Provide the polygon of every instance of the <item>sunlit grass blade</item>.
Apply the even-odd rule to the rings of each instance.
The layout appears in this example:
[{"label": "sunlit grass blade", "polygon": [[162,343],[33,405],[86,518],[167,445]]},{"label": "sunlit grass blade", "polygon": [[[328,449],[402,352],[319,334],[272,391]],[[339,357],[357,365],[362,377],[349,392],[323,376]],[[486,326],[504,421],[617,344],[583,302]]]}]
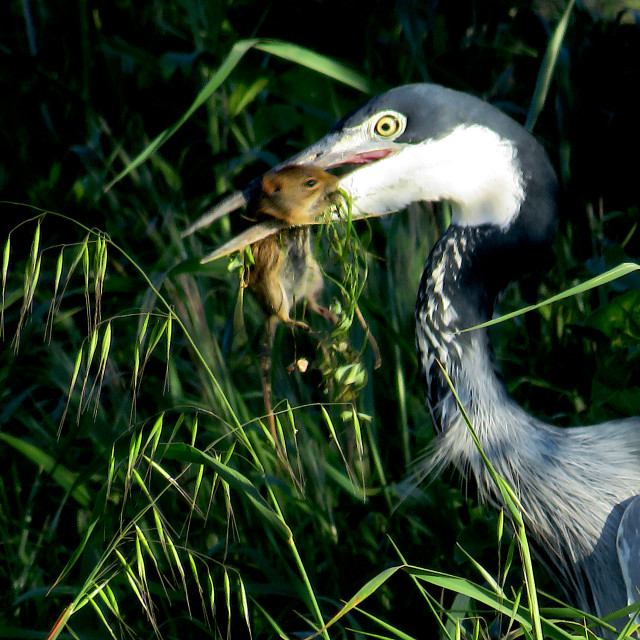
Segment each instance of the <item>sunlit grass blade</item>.
[{"label": "sunlit grass blade", "polygon": [[84,352],[84,348],[81,346],[76,356],[75,362],[70,381],[64,410],[59,423],[58,431],[57,435],[59,439],[67,415],[79,375],[83,360]]},{"label": "sunlit grass blade", "polygon": [[166,350],[165,354],[166,358],[165,381],[164,387],[167,391],[169,387],[169,368],[171,360],[172,330],[173,332],[173,316],[169,315],[167,319],[166,334]]},{"label": "sunlit grass blade", "polygon": [[171,537],[169,535],[166,539],[167,545],[170,551],[169,561],[173,561],[171,566],[175,567],[179,574],[182,585],[186,603],[190,614],[191,614],[190,600],[188,596],[188,589],[186,583],[186,574],[184,566],[178,550]]},{"label": "sunlit grass blade", "polygon": [[[165,317],[163,321],[155,325],[151,333],[143,361],[143,367],[147,362],[163,336],[168,331],[169,320]],[[167,338],[167,346],[171,343]]]},{"label": "sunlit grass blade", "polygon": [[[490,608],[498,613],[511,616],[513,612],[512,602],[502,597],[497,596],[493,590],[480,586],[465,578],[414,566],[403,567],[407,573],[427,583],[467,597]],[[531,621],[528,616],[516,613],[514,617],[525,629],[532,629]]]},{"label": "sunlit grass blade", "polygon": [[404,568],[401,564],[384,570],[371,579],[352,596],[340,610],[329,620],[323,628],[307,640],[318,636],[323,631],[327,630],[342,618],[353,610],[376,591],[393,576],[399,571]]},{"label": "sunlit grass blade", "polygon": [[241,574],[238,574],[238,584],[240,605],[240,609],[246,624],[247,630],[249,637],[252,637],[251,628],[249,607],[246,589],[244,583],[242,579]]},{"label": "sunlit grass blade", "polygon": [[209,599],[207,604],[208,604],[210,614],[215,617],[216,609],[216,605],[215,586],[210,572],[207,572],[207,583]]},{"label": "sunlit grass blade", "polygon": [[524,510],[515,491],[497,472],[484,452],[474,427],[469,418],[452,382],[441,363],[436,361],[450,389],[484,465],[504,503],[507,507],[515,528],[523,565],[525,581],[533,626],[532,630],[536,640],[542,640],[543,636],[534,574],[531,554],[527,538],[523,516]]},{"label": "sunlit grass blade", "polygon": [[40,243],[41,226],[42,218],[39,218],[37,222],[36,228],[34,232],[29,259],[28,273],[33,273],[35,270],[35,266],[39,255]]},{"label": "sunlit grass blade", "polygon": [[6,286],[9,270],[9,262],[11,251],[11,236],[8,235],[3,251],[2,268],[2,295],[0,313],[0,338],[4,339],[4,323],[5,301]]},{"label": "sunlit grass blade", "polygon": [[84,292],[88,331],[91,333],[94,331],[94,326],[92,323],[90,289],[90,281],[91,269],[88,242],[83,244],[83,250],[81,256],[82,270],[84,278]]},{"label": "sunlit grass blade", "polygon": [[162,434],[164,423],[164,414],[160,414],[160,415],[155,422],[143,447],[145,451],[151,445],[148,455],[149,459],[153,459],[156,453]]},{"label": "sunlit grass blade", "polygon": [[196,564],[195,559],[192,554],[189,553],[187,556],[191,573],[192,578],[196,585],[202,603],[204,604],[204,592],[202,587],[199,573]]},{"label": "sunlit grass blade", "polygon": [[[157,571],[159,571],[159,565],[155,554],[152,549],[147,537],[139,526],[135,523],[136,541],[136,552],[139,562],[143,564],[142,553],[142,548],[144,550],[154,565]],[[145,574],[144,565],[139,573]]]},{"label": "sunlit grass blade", "polygon": [[499,597],[506,597],[506,595],[491,573],[486,569],[482,565],[463,549],[460,547],[462,552],[468,559],[485,581]]},{"label": "sunlit grass blade", "polygon": [[[415,566],[407,566],[403,569],[411,575],[430,584],[445,589],[454,593],[466,595],[475,601],[488,607],[493,610],[518,622],[522,630],[535,635],[534,627],[535,621],[531,621],[531,611],[521,606],[518,610],[514,609],[516,601],[499,597],[491,590],[476,584],[467,579]],[[542,637],[555,638],[559,640],[575,640],[573,635],[550,620],[541,618],[540,622],[544,629],[544,633]]]},{"label": "sunlit grass blade", "polygon": [[278,638],[285,640],[290,640],[290,638],[281,627],[277,622],[270,614],[267,610],[262,607],[256,600],[252,600],[254,606],[261,614],[267,621],[269,625]]},{"label": "sunlit grass blade", "polygon": [[224,571],[223,582],[225,598],[226,610],[228,620],[230,621],[232,612],[231,603],[231,586],[228,569],[225,567]]},{"label": "sunlit grass blade", "polygon": [[325,56],[320,55],[309,49],[289,43],[270,40],[249,39],[236,42],[226,58],[212,77],[198,94],[188,109],[176,123],[161,133],[120,173],[106,186],[105,191],[109,189],[144,162],[166,142],[193,114],[199,107],[203,105],[228,77],[247,52],[254,48],[315,70],[325,75],[362,91],[371,91],[371,86],[361,75],[348,69],[343,65]]},{"label": "sunlit grass blade", "polygon": [[167,547],[166,542],[167,534],[165,534],[164,527],[161,514],[155,508],[152,511],[156,529],[162,549],[165,554],[167,553]]},{"label": "sunlit grass blade", "polygon": [[100,356],[98,364],[98,371],[95,377],[94,383],[92,387],[92,392],[95,388],[94,412],[93,413],[95,418],[97,416],[102,386],[108,362],[112,339],[112,326],[111,321],[107,322],[103,333],[101,347]]},{"label": "sunlit grass blade", "polygon": [[104,235],[99,233],[96,238],[94,251],[93,266],[94,294],[94,325],[99,324],[101,317],[101,308],[102,296],[106,275],[108,255],[107,248],[107,244]]},{"label": "sunlit grass blade", "polygon": [[109,598],[102,590],[98,590],[92,597],[88,598],[88,602],[90,603],[99,619],[102,621],[103,626],[112,639],[117,640],[118,637],[109,621],[108,621],[101,608],[96,601],[96,596],[106,605],[109,611],[116,615],[116,619],[121,623],[122,621],[121,617],[118,613],[117,608],[113,607],[114,598]]},{"label": "sunlit grass blade", "polygon": [[421,640],[410,635],[381,618],[373,615],[360,607],[355,607],[354,610],[363,615],[379,626],[385,629],[393,635],[389,636],[383,636],[369,632],[363,634],[365,637],[383,640]]},{"label": "sunlit grass blade", "polygon": [[[91,332],[88,343],[86,363],[86,369],[87,375],[93,361],[94,356],[96,351],[99,339],[99,331],[95,330]],[[86,377],[85,379],[85,386],[86,384]]]},{"label": "sunlit grass blade", "polygon": [[539,303],[534,304],[513,312],[503,315],[481,324],[462,330],[460,333],[489,327],[507,321],[534,310],[550,305],[567,298],[572,297],[603,285],[625,276],[633,272],[640,270],[640,265],[632,263],[623,263],[617,267],[549,298]]},{"label": "sunlit grass blade", "polygon": [[41,268],[40,237],[42,217],[38,218],[36,227],[32,241],[30,253],[24,272],[23,299],[17,326],[12,342],[14,350],[17,353],[19,347],[22,330],[26,322],[33,305],[33,301],[40,275]]},{"label": "sunlit grass blade", "polygon": [[61,248],[56,264],[54,278],[53,291],[46,322],[45,325],[45,340],[49,342],[51,341],[57,306],[58,293],[64,266],[64,248]]},{"label": "sunlit grass blade", "polygon": [[352,407],[351,414],[351,422],[353,426],[354,430],[356,443],[358,454],[362,460],[364,456],[364,447],[360,422],[358,414],[355,409],[355,407]]},{"label": "sunlit grass blade", "polygon": [[232,487],[247,498],[258,511],[285,540],[291,540],[292,533],[280,515],[275,512],[265,501],[251,482],[245,476],[211,456],[195,448],[182,443],[176,443],[168,446],[164,454],[167,459],[172,459],[199,464],[204,464],[212,468]]},{"label": "sunlit grass blade", "polygon": [[[189,505],[190,509],[195,509],[200,512],[192,499],[185,489],[180,484],[178,479],[174,477],[155,461],[148,458],[145,454],[143,458],[149,463],[150,467],[159,473],[177,492]],[[135,472],[138,483],[144,491],[148,491],[146,485],[137,472]],[[149,497],[151,499],[150,494]]]},{"label": "sunlit grass blade", "polygon": [[325,424],[326,424],[332,439],[335,443],[338,451],[343,462],[344,467],[349,475],[349,477],[354,484],[356,483],[356,479],[346,458],[337,435],[333,422],[328,412],[325,407],[321,405],[320,408]]},{"label": "sunlit grass blade", "polygon": [[60,616],[47,636],[47,640],[55,640],[59,635],[63,629],[65,624],[74,612],[74,605],[70,605],[66,607]]},{"label": "sunlit grass blade", "polygon": [[[141,584],[145,585],[145,591],[147,588],[147,582],[146,569],[142,553],[141,545],[140,541],[140,537],[138,534],[135,539],[135,565],[137,569],[138,577],[141,583]],[[136,527],[136,534],[138,530]]]},{"label": "sunlit grass blade", "polygon": [[350,69],[342,63],[304,47],[288,42],[264,40],[256,44],[257,49],[274,55],[306,67],[365,93],[372,93],[374,89],[372,84],[365,76]]},{"label": "sunlit grass blade", "polygon": [[138,388],[141,382],[142,375],[141,360],[141,353],[145,342],[147,330],[149,322],[150,314],[146,313],[144,316],[134,347],[134,363],[132,375],[132,385],[134,389]]},{"label": "sunlit grass blade", "polygon": [[[140,431],[136,434],[135,432],[132,436],[129,447],[127,459],[126,477],[127,485],[134,478],[135,468],[139,461],[143,435],[143,431]],[[144,481],[139,483],[144,487]]]},{"label": "sunlit grass blade", "polygon": [[146,614],[147,619],[151,625],[156,635],[159,635],[159,630],[157,626],[149,592],[145,589],[144,585],[137,577],[129,562],[117,548],[113,550],[122,567],[126,578],[132,591],[135,595]]}]

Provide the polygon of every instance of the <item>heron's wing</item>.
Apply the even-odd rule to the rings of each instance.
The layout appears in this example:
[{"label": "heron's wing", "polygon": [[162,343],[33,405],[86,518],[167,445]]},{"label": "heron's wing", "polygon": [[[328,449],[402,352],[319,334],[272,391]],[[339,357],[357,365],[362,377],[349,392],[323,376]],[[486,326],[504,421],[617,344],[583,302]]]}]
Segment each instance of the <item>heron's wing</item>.
[{"label": "heron's wing", "polygon": [[636,496],[625,509],[617,532],[617,552],[627,592],[628,603],[631,604],[640,601],[640,496]]}]

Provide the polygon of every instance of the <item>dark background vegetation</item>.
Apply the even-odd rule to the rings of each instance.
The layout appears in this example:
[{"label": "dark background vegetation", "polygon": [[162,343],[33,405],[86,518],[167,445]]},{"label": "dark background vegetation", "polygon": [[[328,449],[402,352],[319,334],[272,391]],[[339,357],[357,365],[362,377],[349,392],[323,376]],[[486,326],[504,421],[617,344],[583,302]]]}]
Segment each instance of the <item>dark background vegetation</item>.
[{"label": "dark background vegetation", "polygon": [[[565,6],[559,2],[305,1],[78,1],[62,3],[25,0],[6,3],[0,11],[0,213],[3,246],[9,230],[44,210],[65,214],[42,221],[43,264],[38,290],[16,349],[13,343],[35,221],[13,231],[0,369],[0,432],[34,447],[27,451],[0,440],[0,637],[43,638],[79,591],[111,540],[133,519],[157,542],[153,520],[139,515],[146,501],[132,489],[130,473],[105,489],[110,462],[125,470],[133,434],[144,433],[163,411],[169,424],[161,437],[230,455],[235,439],[214,386],[182,334],[175,327],[169,365],[160,348],[150,356],[132,411],[131,373],[142,311],[154,308],[148,285],[124,255],[111,248],[101,306],[101,319],[113,319],[114,341],[98,401],[85,408],[75,389],[66,421],[62,422],[76,356],[91,329],[82,276],[71,278],[50,340],[43,340],[59,247],[80,242],[86,233],[71,221],[104,231],[166,294],[217,377],[258,452],[253,459],[239,444],[229,460],[260,488],[273,483],[326,621],[371,577],[399,560],[393,540],[409,563],[481,580],[461,548],[494,572],[498,569],[495,513],[477,504],[453,472],[401,500],[408,466],[432,437],[413,351],[413,302],[421,268],[438,226],[421,213],[399,214],[392,222],[372,221],[370,279],[360,304],[384,351],[382,370],[373,373],[371,354],[363,356],[370,376],[354,405],[371,419],[360,438],[335,406],[330,408],[346,457],[340,456],[316,405],[296,413],[297,441],[287,435],[296,482],[274,454],[255,418],[263,414],[255,352],[262,318],[252,300],[245,300],[246,342],[233,318],[239,283],[220,266],[201,271],[189,261],[229,237],[236,223],[225,223],[196,240],[182,241],[178,234],[208,206],[322,135],[337,119],[367,99],[364,94],[300,65],[251,50],[212,97],[157,153],[108,191],[103,189],[156,135],[179,119],[237,41],[251,37],[288,40],[334,59],[367,77],[376,91],[413,81],[432,81],[480,95],[524,123],[548,40]],[[640,29],[637,15],[612,3],[574,8],[550,93],[535,129],[563,179],[564,201],[554,267],[510,292],[502,303],[504,312],[552,294],[638,256]],[[188,554],[200,554],[204,574],[183,578],[169,559],[149,564],[148,584],[160,635],[171,638],[248,636],[241,593],[248,594],[248,624],[256,638],[310,633],[313,620],[297,566],[241,493],[225,495],[214,477],[201,486],[197,503],[205,519],[175,491],[155,505],[175,534],[186,567]],[[494,338],[508,384],[519,401],[540,416],[568,425],[640,413],[638,279],[628,278],[500,327]],[[117,560],[110,558],[100,579],[109,575],[118,613],[99,600],[71,617],[69,625],[78,638],[150,637],[152,629]],[[376,591],[363,608],[418,639],[438,632],[434,616],[410,578],[399,576]],[[286,365],[301,354],[313,359],[314,339],[280,331],[274,366],[275,395],[299,406],[324,400],[316,366],[308,376],[285,374]],[[74,499],[69,485],[45,470],[38,452],[70,471],[89,499]],[[352,628],[382,629],[362,614],[330,629],[331,637],[364,637]],[[95,520],[99,522],[77,563],[53,591],[48,592]],[[121,538],[122,557],[135,568],[136,553],[130,533]],[[151,495],[165,485],[150,473],[146,477]],[[192,496],[195,479],[189,474],[179,480]],[[180,467],[167,460],[165,470],[175,476]],[[194,520],[188,532],[181,529],[187,515]]]}]

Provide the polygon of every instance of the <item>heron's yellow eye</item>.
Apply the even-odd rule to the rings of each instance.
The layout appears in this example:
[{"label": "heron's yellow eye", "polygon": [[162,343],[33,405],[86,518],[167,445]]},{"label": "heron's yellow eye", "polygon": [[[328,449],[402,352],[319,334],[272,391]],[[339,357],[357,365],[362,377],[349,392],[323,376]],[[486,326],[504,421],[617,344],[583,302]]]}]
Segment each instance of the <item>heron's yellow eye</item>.
[{"label": "heron's yellow eye", "polygon": [[400,128],[400,122],[397,116],[388,114],[381,117],[375,124],[374,131],[379,135],[383,137],[389,137],[395,135]]}]

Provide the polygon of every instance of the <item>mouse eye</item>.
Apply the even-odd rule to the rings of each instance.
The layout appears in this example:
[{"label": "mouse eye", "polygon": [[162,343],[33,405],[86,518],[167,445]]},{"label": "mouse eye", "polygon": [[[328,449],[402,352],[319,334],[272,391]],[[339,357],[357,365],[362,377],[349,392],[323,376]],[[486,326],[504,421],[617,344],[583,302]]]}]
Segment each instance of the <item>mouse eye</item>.
[{"label": "mouse eye", "polygon": [[303,184],[304,187],[311,189],[317,185],[318,184],[318,180],[314,179],[310,179],[306,181]]}]

